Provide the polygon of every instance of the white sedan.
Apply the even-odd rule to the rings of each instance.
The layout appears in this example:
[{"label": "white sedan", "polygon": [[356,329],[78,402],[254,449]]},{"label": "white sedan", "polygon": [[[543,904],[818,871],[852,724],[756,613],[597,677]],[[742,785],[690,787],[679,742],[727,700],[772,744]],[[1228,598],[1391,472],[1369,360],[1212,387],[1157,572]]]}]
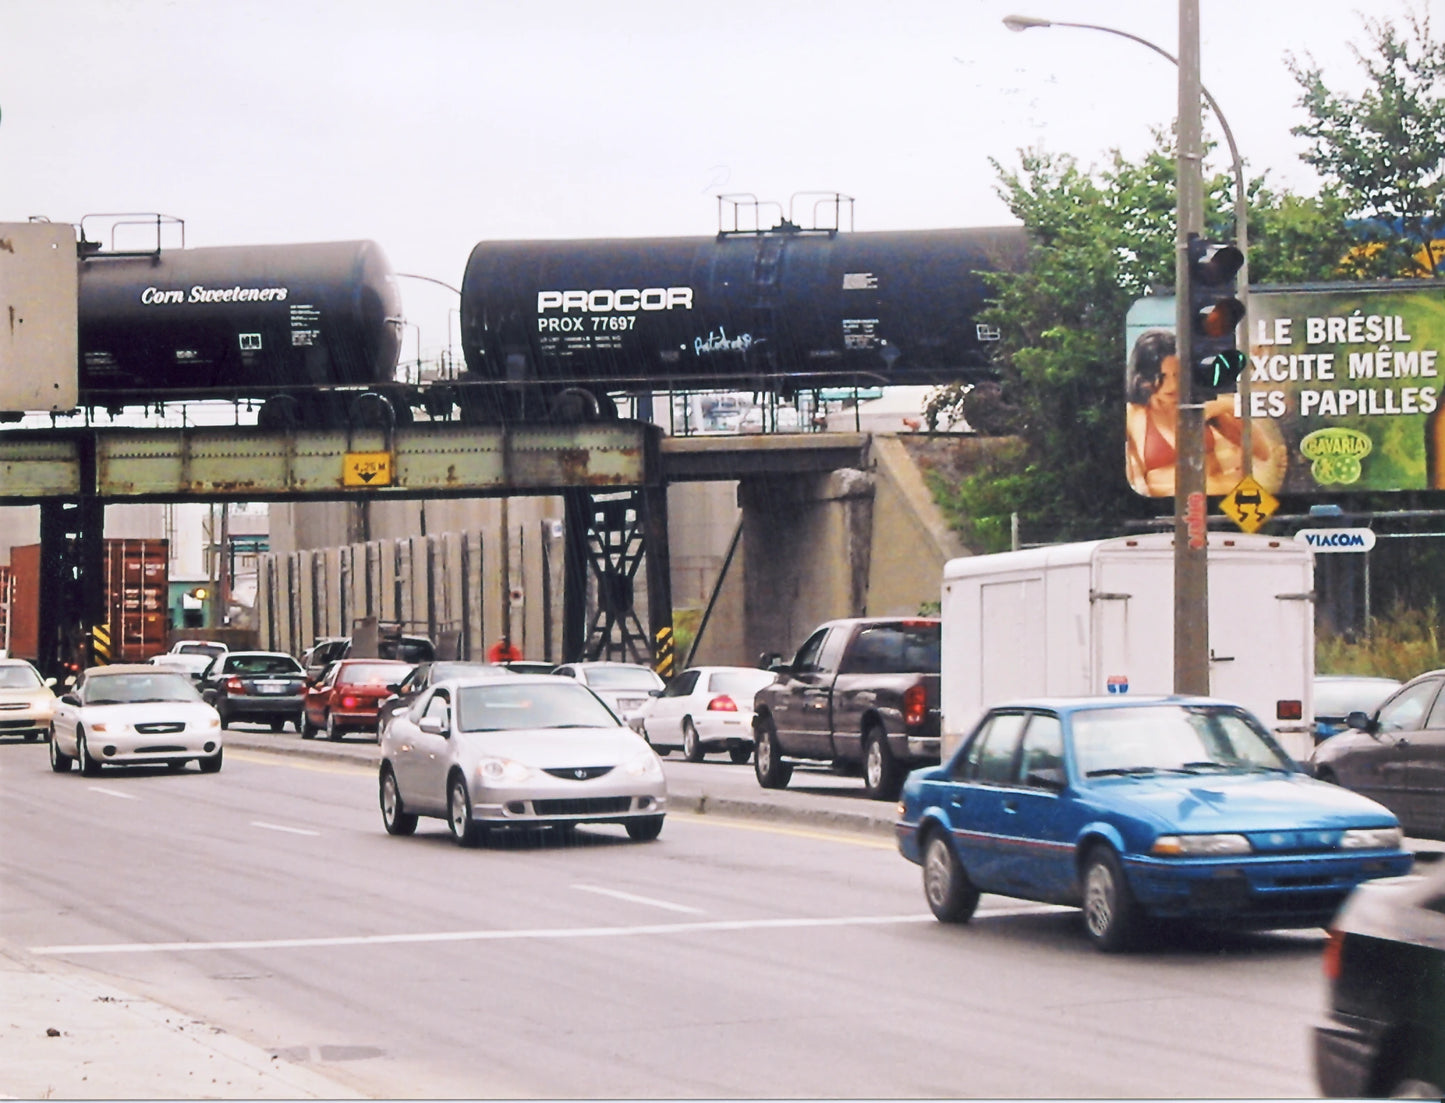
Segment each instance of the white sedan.
[{"label": "white sedan", "polygon": [[584,661],[559,665],[552,670],[553,675],[572,678],[593,690],[618,716],[624,723],[631,724],[632,719],[651,697],[662,692],[666,684],[658,674],[650,668],[639,664],[609,661]]},{"label": "white sedan", "polygon": [[756,691],[776,680],[773,672],[750,667],[708,666],[688,669],[677,675],[660,696],[651,698],[631,722],[661,754],[680,746],[689,761],[698,762],[709,752],[727,750],[733,763],[746,763],[753,752],[753,702]]},{"label": "white sedan", "polygon": [[412,835],[420,815],[447,819],[456,842],[469,847],[495,828],[549,829],[565,838],[578,824],[621,824],[634,841],[655,840],[663,827],[667,800],[666,782],[658,755],[634,732],[619,724],[614,714],[588,688],[547,675],[506,675],[440,681],[421,693],[414,704],[394,715],[380,739],[379,795],[384,825],[390,835]]},{"label": "white sedan", "polygon": [[54,710],[55,698],[51,688],[30,663],[22,659],[0,658],[0,735],[20,734],[27,740],[33,740],[48,731]]},{"label": "white sedan", "polygon": [[205,703],[186,675],[164,667],[138,664],[93,667],[82,672],[73,688],[56,701],[50,736],[50,763],[55,773],[69,772],[72,762],[78,762],[82,773],[93,777],[106,764],[164,764],[177,770],[193,759],[204,773],[214,773],[222,768],[222,729],[217,711]]}]

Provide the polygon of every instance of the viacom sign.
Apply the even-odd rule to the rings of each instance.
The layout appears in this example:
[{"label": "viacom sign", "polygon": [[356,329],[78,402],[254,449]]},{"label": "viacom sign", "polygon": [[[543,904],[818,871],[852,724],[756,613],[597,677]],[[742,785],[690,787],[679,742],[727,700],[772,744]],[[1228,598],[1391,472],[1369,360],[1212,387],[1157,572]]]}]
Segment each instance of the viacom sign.
[{"label": "viacom sign", "polygon": [[1372,549],[1376,542],[1376,536],[1373,530],[1366,528],[1339,528],[1337,529],[1303,529],[1296,532],[1294,536],[1295,542],[1303,544],[1316,552],[1366,552]]}]

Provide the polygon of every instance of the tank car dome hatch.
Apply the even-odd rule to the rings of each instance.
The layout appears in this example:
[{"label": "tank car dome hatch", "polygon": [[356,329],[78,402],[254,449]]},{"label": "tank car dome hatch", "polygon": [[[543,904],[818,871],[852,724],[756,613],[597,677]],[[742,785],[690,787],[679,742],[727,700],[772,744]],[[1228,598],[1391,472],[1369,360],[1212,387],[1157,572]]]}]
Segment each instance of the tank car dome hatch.
[{"label": "tank car dome hatch", "polygon": [[400,349],[401,300],[395,274],[378,244],[364,241],[168,249],[145,255],[86,251],[80,258],[79,299],[80,380],[83,399],[96,405],[120,397],[132,402],[160,398],[254,395],[276,388],[374,384],[394,380]]},{"label": "tank car dome hatch", "polygon": [[813,386],[947,383],[988,377],[993,335],[975,320],[990,294],[981,273],[1022,268],[1027,240],[1022,227],[886,232],[801,232],[789,227],[709,237],[483,242],[473,247],[462,283],[461,328],[469,379],[561,390],[583,387],[598,391],[732,386],[737,389],[790,391]]}]

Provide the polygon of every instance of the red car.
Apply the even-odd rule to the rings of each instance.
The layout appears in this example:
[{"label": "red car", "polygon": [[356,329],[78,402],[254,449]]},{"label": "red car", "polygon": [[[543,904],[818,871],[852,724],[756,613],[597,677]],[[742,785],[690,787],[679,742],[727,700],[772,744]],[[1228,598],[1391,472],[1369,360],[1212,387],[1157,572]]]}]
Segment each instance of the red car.
[{"label": "red car", "polygon": [[392,687],[402,681],[413,668],[413,664],[395,660],[373,659],[345,659],[332,664],[322,679],[306,689],[301,733],[303,738],[310,738],[323,728],[329,739],[338,740],[348,731],[359,731],[376,734],[379,704],[393,693]]}]

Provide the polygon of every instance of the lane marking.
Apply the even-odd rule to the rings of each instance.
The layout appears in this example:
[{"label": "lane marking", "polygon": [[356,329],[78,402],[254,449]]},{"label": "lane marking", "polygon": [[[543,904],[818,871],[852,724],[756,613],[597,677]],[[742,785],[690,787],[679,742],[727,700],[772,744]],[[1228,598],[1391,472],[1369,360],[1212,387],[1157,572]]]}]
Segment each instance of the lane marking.
[{"label": "lane marking", "polygon": [[873,926],[937,922],[931,914],[908,915],[738,920],[644,925],[621,927],[551,928],[508,930],[483,930],[385,935],[192,942],[54,945],[31,947],[29,951],[41,956],[164,953],[280,949],[297,949],[430,943],[607,938],[739,931],[805,929],[857,926]]},{"label": "lane marking", "polygon": [[572,884],[571,888],[580,891],[589,892],[629,902],[637,903],[683,913],[696,914],[705,914],[704,909],[669,902],[596,886],[581,884]]},{"label": "lane marking", "polygon": [[306,836],[319,837],[321,833],[317,831],[257,821],[251,821],[251,826],[276,831]]},{"label": "lane marking", "polygon": [[88,790],[119,798],[134,800],[140,799],[135,795],[99,786],[88,786]]}]

